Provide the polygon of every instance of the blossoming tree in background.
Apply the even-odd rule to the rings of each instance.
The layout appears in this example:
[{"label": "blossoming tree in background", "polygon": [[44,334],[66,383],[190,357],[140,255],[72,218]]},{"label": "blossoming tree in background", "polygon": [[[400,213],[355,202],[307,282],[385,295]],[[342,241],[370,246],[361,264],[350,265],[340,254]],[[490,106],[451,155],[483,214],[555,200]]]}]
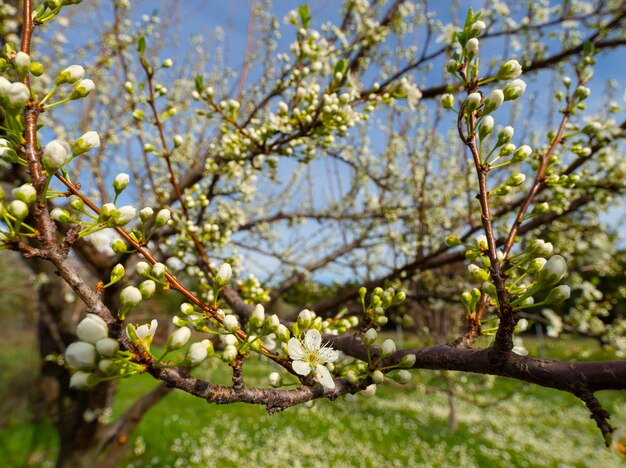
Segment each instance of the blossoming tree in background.
[{"label": "blossoming tree in background", "polygon": [[[348,0],[336,18],[318,26],[306,4],[286,15],[288,52],[280,52],[279,22],[266,2],[253,3],[244,64],[236,72],[224,64],[221,47],[210,61],[207,45],[197,36],[172,59],[157,58],[169,51],[158,18],[148,16],[135,23],[130,3],[120,0],[90,6],[79,1],[25,1],[17,6],[2,5],[4,44],[0,90],[3,117],[0,147],[7,190],[2,203],[2,247],[20,252],[34,272],[46,273],[49,281],[39,289],[44,399],[60,434],[60,465],[88,464],[104,454],[113,461],[144,412],[174,388],[214,403],[261,403],[271,414],[311,400],[373,393],[386,379],[408,384],[412,368],[503,376],[575,394],[587,407],[609,445],[614,429],[595,392],[626,389],[626,361],[560,362],[530,357],[515,336],[531,322],[552,321],[553,335],[566,329],[594,337],[623,357],[626,350],[624,317],[611,312],[624,290],[604,293],[588,278],[621,274],[609,228],[598,225],[597,215],[623,194],[626,166],[619,148],[626,124],[616,121],[622,111],[616,102],[587,111],[596,56],[623,46],[626,11],[621,1],[539,5],[528,1],[516,20],[502,3],[481,12],[464,12],[461,25],[443,25],[425,2]],[[86,411],[99,413],[110,407],[118,379],[144,373],[162,382],[113,422],[83,417]],[[67,46],[81,38],[60,36],[59,27],[81,24],[87,14],[109,15],[86,52]],[[431,342],[430,346],[399,349],[394,341],[378,339],[380,329],[394,322],[411,328],[411,320]],[[138,323],[136,311],[156,295],[175,296],[180,309],[168,324],[151,317]],[[232,386],[222,386],[195,377],[193,370],[212,359],[232,368]],[[246,385],[245,362],[260,356],[267,363],[268,385],[262,388]],[[341,285],[325,295],[307,295],[322,275],[330,275]],[[286,297],[300,306],[292,317],[273,313],[277,303]],[[549,86],[527,80],[552,73]],[[431,316],[449,325],[442,331],[428,324]],[[164,346],[155,347],[155,337],[166,328]],[[77,297],[82,305],[78,315],[67,298]]]}]

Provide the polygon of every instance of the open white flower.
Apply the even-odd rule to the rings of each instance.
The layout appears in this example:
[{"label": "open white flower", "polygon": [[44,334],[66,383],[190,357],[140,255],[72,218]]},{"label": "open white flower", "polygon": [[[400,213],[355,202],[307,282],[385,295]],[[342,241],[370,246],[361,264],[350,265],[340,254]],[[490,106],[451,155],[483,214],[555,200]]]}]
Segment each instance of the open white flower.
[{"label": "open white flower", "polygon": [[304,376],[312,372],[319,382],[326,388],[333,389],[335,385],[329,370],[323,365],[328,362],[332,362],[336,361],[338,357],[338,352],[329,347],[323,346],[321,342],[321,335],[319,331],[315,329],[311,329],[306,332],[303,342],[296,338],[291,338],[288,343],[288,348],[289,356],[293,361],[292,365],[295,372]]}]

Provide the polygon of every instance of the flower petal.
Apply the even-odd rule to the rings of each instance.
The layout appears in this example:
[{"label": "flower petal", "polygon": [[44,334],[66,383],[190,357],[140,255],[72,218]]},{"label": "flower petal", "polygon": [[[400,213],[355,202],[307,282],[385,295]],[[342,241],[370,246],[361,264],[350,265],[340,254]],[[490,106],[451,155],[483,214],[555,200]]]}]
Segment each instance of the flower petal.
[{"label": "flower petal", "polygon": [[307,354],[305,350],[300,342],[297,338],[291,338],[288,342],[288,351],[289,355],[292,360],[299,360],[305,357]]},{"label": "flower petal", "polygon": [[325,366],[318,364],[316,367],[316,377],[319,382],[326,388],[333,389],[335,388],[335,383],[331,375],[329,370]]},{"label": "flower petal", "polygon": [[306,349],[310,352],[315,352],[320,348],[321,344],[321,335],[319,331],[315,329],[311,329],[306,332],[304,340],[304,345]]},{"label": "flower petal", "polygon": [[337,360],[338,358],[338,352],[335,350],[329,347],[324,347],[319,350],[317,354],[319,359],[324,362],[333,362]]},{"label": "flower petal", "polygon": [[292,365],[293,369],[297,374],[305,376],[309,374],[311,370],[311,366],[308,362],[304,362],[300,360],[293,360]]}]

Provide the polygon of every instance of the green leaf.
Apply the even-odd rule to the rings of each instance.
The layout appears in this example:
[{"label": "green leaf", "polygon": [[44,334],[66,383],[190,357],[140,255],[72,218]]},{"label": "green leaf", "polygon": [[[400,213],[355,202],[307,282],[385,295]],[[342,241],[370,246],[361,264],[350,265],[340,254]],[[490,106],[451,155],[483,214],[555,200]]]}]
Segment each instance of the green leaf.
[{"label": "green leaf", "polygon": [[203,78],[201,75],[197,75],[195,78],[195,88],[198,93],[200,93],[203,91],[204,87],[203,82]]},{"label": "green leaf", "polygon": [[138,41],[137,49],[140,55],[143,55],[144,51],[145,53],[146,41],[144,36],[141,36]]},{"label": "green leaf", "polygon": [[340,73],[344,74],[347,69],[347,60],[345,59],[340,59],[336,64],[334,68],[334,73]]},{"label": "green leaf", "polygon": [[464,30],[466,28],[470,28],[476,20],[473,14],[473,11],[471,7],[468,11],[468,12],[464,26]]},{"label": "green leaf", "polygon": [[307,29],[311,19],[311,17],[308,4],[305,4],[299,7],[298,8],[298,12],[300,16],[303,28]]}]

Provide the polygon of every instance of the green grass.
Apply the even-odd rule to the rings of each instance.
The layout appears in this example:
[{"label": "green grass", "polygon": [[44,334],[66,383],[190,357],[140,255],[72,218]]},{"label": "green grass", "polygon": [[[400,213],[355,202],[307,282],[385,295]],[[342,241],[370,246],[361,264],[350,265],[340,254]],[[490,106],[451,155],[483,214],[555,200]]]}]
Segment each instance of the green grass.
[{"label": "green grass", "polygon": [[[456,401],[459,424],[457,432],[449,431],[447,396],[432,388],[445,388],[439,373],[421,371],[415,373],[415,385],[403,387],[381,386],[375,398],[358,397],[353,403],[342,399],[336,402],[318,401],[311,407],[299,406],[269,417],[263,407],[240,404],[223,406],[211,405],[176,390],[149,411],[131,439],[125,465],[138,467],[189,466],[481,466],[626,466],[625,462],[603,447],[600,434],[582,403],[571,395],[506,379],[495,379],[490,389],[465,395],[485,407],[461,400]],[[0,455],[8,466],[37,465],[54,457],[55,435],[49,424],[28,424],[25,411],[20,421],[13,419],[0,437]],[[147,375],[122,382],[111,417],[115,418],[136,398],[154,386],[155,382]],[[550,341],[546,356],[567,358],[571,351],[578,355],[586,347],[589,359],[608,359],[591,341],[571,340],[564,344]],[[618,392],[603,392],[598,396],[614,417],[614,425],[626,425],[626,396]],[[245,364],[246,377],[249,384],[264,384],[268,368],[260,360]],[[226,382],[228,378],[226,365],[200,371],[213,382]],[[485,382],[484,378],[449,373],[459,387],[473,387]],[[533,354],[537,345],[531,340],[524,340]],[[8,350],[0,346],[0,357],[4,363]]]}]

